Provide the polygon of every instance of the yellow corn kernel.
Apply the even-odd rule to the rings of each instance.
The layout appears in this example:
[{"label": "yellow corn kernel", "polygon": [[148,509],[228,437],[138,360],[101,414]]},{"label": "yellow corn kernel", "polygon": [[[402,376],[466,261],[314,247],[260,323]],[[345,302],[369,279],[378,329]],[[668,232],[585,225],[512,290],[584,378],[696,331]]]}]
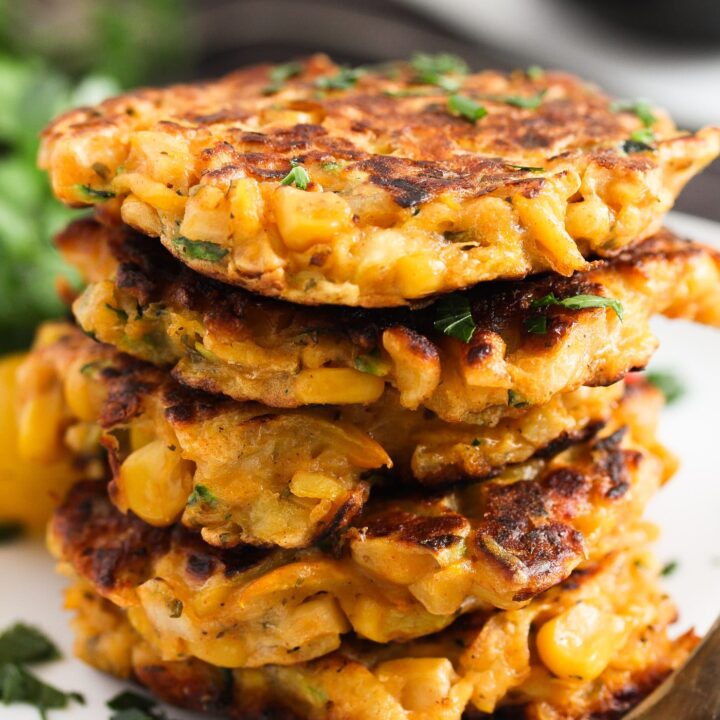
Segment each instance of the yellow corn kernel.
[{"label": "yellow corn kernel", "polygon": [[290,250],[303,251],[318,243],[329,243],[340,233],[352,229],[352,215],[349,205],[339,196],[330,192],[308,192],[288,186],[280,186],[273,195],[273,203],[277,224],[284,243]]},{"label": "yellow corn kernel", "polygon": [[121,465],[118,484],[126,506],[142,519],[152,525],[165,526],[175,521],[183,511],[192,486],[192,478],[189,464],[181,458],[179,452],[170,450],[162,440],[155,440],[130,454]]},{"label": "yellow corn kernel", "polygon": [[374,673],[406,710],[412,711],[422,711],[440,707],[449,694],[456,675],[451,662],[446,658],[407,658],[384,662],[377,667]]},{"label": "yellow corn kernel", "polygon": [[232,233],[235,238],[250,238],[256,235],[261,229],[261,219],[263,212],[263,201],[258,182],[251,178],[240,178],[233,181],[230,193],[230,204],[232,216]]},{"label": "yellow corn kernel", "polygon": [[127,162],[128,168],[136,169],[148,175],[154,180],[166,185],[171,185],[172,189],[187,193],[189,172],[193,165],[189,150],[187,141],[180,136],[173,136],[168,134],[149,131],[137,131],[131,137],[131,154]]},{"label": "yellow corn kernel", "polygon": [[626,623],[619,616],[608,613],[588,603],[580,602],[544,624],[540,629],[537,636],[537,650],[544,665],[558,677],[569,679],[593,680],[600,675],[624,644],[626,639]]},{"label": "yellow corn kernel", "polygon": [[201,185],[193,195],[188,199],[182,223],[179,229],[179,234],[189,239],[212,242],[222,245],[226,245],[231,233],[231,222],[225,201],[225,193],[218,186]]},{"label": "yellow corn kernel", "polygon": [[64,437],[65,444],[75,453],[79,455],[87,455],[96,452],[100,446],[101,429],[95,422],[79,422],[69,427],[66,431]]},{"label": "yellow corn kernel", "polygon": [[186,196],[181,196],[164,184],[150,179],[140,173],[126,173],[117,176],[113,181],[112,188],[116,193],[125,194],[134,194],[142,201],[160,210],[177,213],[182,212],[187,200]]},{"label": "yellow corn kernel", "polygon": [[144,418],[133,421],[130,425],[129,431],[130,447],[132,451],[137,450],[154,441],[157,439],[154,422],[149,418]]},{"label": "yellow corn kernel", "polygon": [[301,404],[368,404],[376,401],[383,393],[385,385],[384,379],[349,368],[319,368],[314,370],[304,370],[297,375],[295,383],[295,394]]},{"label": "yellow corn kernel", "polygon": [[133,227],[143,228],[143,232],[156,236],[160,236],[162,232],[162,224],[158,212],[147,203],[142,201],[137,196],[130,194],[123,202],[121,208],[121,217],[124,223]]},{"label": "yellow corn kernel", "polygon": [[296,497],[319,499],[334,500],[344,492],[343,486],[335,479],[325,474],[315,472],[303,471],[296,471],[290,482],[290,490]]},{"label": "yellow corn kernel", "polygon": [[46,462],[59,459],[62,455],[62,425],[64,417],[64,403],[61,386],[57,385],[42,393],[34,395],[22,405],[19,416],[18,441],[18,450],[21,458],[25,460]]},{"label": "yellow corn kernel", "polygon": [[99,416],[104,393],[102,383],[93,382],[91,378],[82,372],[83,362],[73,364],[69,370],[64,380],[64,397],[70,412],[78,419],[89,422],[95,421]]},{"label": "yellow corn kernel", "polygon": [[401,293],[404,297],[413,298],[421,297],[433,293],[439,289],[444,278],[446,268],[444,263],[428,254],[415,253],[398,259],[396,266],[396,272],[395,279]]}]

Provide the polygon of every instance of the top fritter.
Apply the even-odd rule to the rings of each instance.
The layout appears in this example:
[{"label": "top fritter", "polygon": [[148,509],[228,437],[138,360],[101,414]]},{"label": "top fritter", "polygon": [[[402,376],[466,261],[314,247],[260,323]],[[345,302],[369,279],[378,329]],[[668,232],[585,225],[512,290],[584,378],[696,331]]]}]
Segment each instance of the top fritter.
[{"label": "top fritter", "polygon": [[142,90],[63,115],[45,130],[39,163],[49,170],[56,195],[71,206],[99,204],[105,219],[121,218],[147,235],[158,236],[173,253],[197,271],[256,292],[301,303],[392,306],[498,278],[516,278],[548,269],[567,275],[584,267],[586,257],[612,254],[655,231],[684,183],[719,153],[720,128],[709,128],[694,134],[679,132],[666,116],[641,103],[619,105],[572,76],[553,72],[467,74],[463,62],[450,56],[417,56],[411,63],[350,70],[317,55],[304,62],[250,68],[210,83]]}]

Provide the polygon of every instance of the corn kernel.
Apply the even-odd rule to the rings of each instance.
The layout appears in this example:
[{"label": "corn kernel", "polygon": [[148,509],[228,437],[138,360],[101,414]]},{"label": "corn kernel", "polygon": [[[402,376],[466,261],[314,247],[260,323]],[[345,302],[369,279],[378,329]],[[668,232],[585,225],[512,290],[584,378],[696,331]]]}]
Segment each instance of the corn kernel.
[{"label": "corn kernel", "polygon": [[618,616],[607,613],[588,603],[580,602],[543,625],[537,634],[537,649],[542,661],[550,671],[559,677],[569,679],[593,680],[603,672],[613,657],[625,643],[626,635],[626,626],[624,620]]},{"label": "corn kernel", "polygon": [[384,662],[377,667],[374,673],[406,710],[412,711],[423,711],[440,706],[449,695],[455,675],[452,664],[448,658],[408,658]]},{"label": "corn kernel", "polygon": [[344,489],[338,481],[331,477],[322,473],[303,471],[296,471],[290,482],[290,490],[296,497],[320,499],[334,500],[344,492]]},{"label": "corn kernel", "polygon": [[198,191],[188,199],[182,223],[179,229],[179,234],[192,240],[207,241],[222,245],[226,245],[232,231],[231,222],[224,199],[225,195],[221,189],[215,186],[202,185]]},{"label": "corn kernel", "polygon": [[290,250],[303,251],[318,243],[329,243],[340,233],[352,229],[352,214],[349,206],[342,198],[332,192],[307,192],[296,188],[284,186],[278,188],[273,195],[273,202],[276,220],[284,243]]},{"label": "corn kernel", "polygon": [[125,198],[121,207],[121,217],[124,223],[132,227],[143,228],[144,233],[156,236],[160,236],[162,232],[162,224],[157,211],[147,203],[142,201],[136,196],[132,194]]},{"label": "corn kernel", "polygon": [[112,184],[113,190],[118,193],[134,194],[142,201],[162,211],[180,213],[184,208],[187,198],[179,195],[162,183],[154,181],[139,173],[127,173],[116,176]]},{"label": "corn kernel", "polygon": [[131,453],[121,465],[118,484],[128,509],[150,524],[158,526],[166,526],[175,521],[183,511],[192,486],[192,478],[189,464],[181,459],[179,452],[170,450],[162,440],[156,440]]},{"label": "corn kernel", "polygon": [[59,459],[62,455],[62,428],[64,408],[64,402],[60,386],[54,386],[45,392],[33,396],[23,404],[19,415],[18,444],[19,455],[25,460],[41,461],[45,462]]},{"label": "corn kernel", "polygon": [[256,235],[261,229],[261,219],[263,211],[263,199],[257,181],[251,178],[240,178],[233,181],[230,193],[230,204],[232,216],[232,230],[234,238],[250,238]]},{"label": "corn kernel", "polygon": [[70,412],[78,419],[89,422],[96,420],[99,416],[103,397],[102,384],[93,382],[82,372],[82,362],[73,365],[69,370],[64,380],[64,397]]},{"label": "corn kernel", "polygon": [[396,266],[396,275],[395,279],[402,295],[409,298],[415,298],[424,296],[439,290],[445,275],[446,266],[443,262],[427,254],[416,253],[398,259]]},{"label": "corn kernel", "polygon": [[295,394],[301,404],[366,404],[374,402],[383,394],[385,385],[384,379],[349,368],[320,368],[315,370],[304,370],[297,375],[295,383]]}]

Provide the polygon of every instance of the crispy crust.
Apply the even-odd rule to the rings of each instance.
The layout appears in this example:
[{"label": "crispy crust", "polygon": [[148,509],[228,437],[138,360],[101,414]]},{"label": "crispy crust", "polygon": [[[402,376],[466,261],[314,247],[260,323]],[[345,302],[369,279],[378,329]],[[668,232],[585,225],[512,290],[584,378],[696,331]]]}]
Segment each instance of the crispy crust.
[{"label": "crispy crust", "polygon": [[[449,628],[422,641],[381,646],[348,638],[338,652],[321,659],[283,667],[270,665],[256,670],[226,671],[196,659],[168,660],[132,628],[125,613],[99,596],[83,581],[69,589],[66,605],[75,612],[76,653],[88,663],[122,677],[131,674],[159,698],[179,706],[245,720],[264,718],[308,720],[410,720],[419,716],[426,720],[458,720],[462,717],[491,717],[500,720],[535,720],[548,717],[574,720],[619,718],[683,662],[698,640],[692,633],[670,641],[666,629],[674,619],[674,609],[657,585],[657,566],[642,546],[645,540],[641,533],[635,547],[608,557],[576,574],[520,611],[469,615]],[[633,630],[596,680],[559,680],[544,667],[535,649],[536,629],[580,602],[592,604],[633,625]]]},{"label": "crispy crust", "polygon": [[[433,496],[404,494],[398,499],[380,495],[370,501],[352,527],[325,547],[294,551],[212,547],[181,526],[165,529],[164,541],[151,543],[151,557],[135,563],[135,549],[147,554],[145,536],[136,530],[139,520],[114,509],[102,483],[77,486],[57,513],[49,531],[55,551],[102,594],[130,610],[137,628],[163,648],[164,658],[189,655],[228,667],[253,667],[268,663],[290,664],[332,652],[349,630],[377,642],[412,639],[438,631],[462,613],[478,609],[523,607],[534,597],[566,578],[578,566],[627,542],[627,533],[671,468],[652,438],[657,393],[649,390],[645,399],[636,394],[615,416],[614,426],[628,427],[561,454],[549,462],[534,461],[481,484]],[[167,610],[184,606],[183,623],[172,623]],[[102,557],[113,557],[109,570]],[[115,551],[121,537],[122,553]]]},{"label": "crispy crust", "polygon": [[[720,326],[720,256],[712,249],[678,238],[666,230],[611,260],[595,262],[591,270],[566,278],[551,275],[517,283],[488,283],[457,297],[468,299],[477,328],[469,344],[441,334],[432,325],[439,311],[435,305],[412,311],[404,309],[378,311],[320,308],[310,310],[277,301],[264,300],[198,276],[140,236],[121,228],[110,232],[92,221],[79,221],[58,236],[57,243],[66,258],[81,269],[91,284],[73,308],[80,324],[99,339],[153,363],[173,366],[173,374],[185,384],[277,407],[294,407],[309,403],[339,404],[375,401],[381,392],[395,388],[405,408],[424,406],[450,422],[475,421],[514,411],[508,405],[511,397],[534,406],[549,402],[553,395],[585,385],[608,385],[647,363],[656,344],[648,323],[654,312]],[[579,294],[598,294],[618,300],[625,310],[622,323],[609,308],[568,309],[563,307],[533,308],[533,302],[551,293],[561,300]],[[329,391],[326,376],[340,369],[349,374],[342,386]],[[536,335],[527,329],[539,318],[547,318],[546,333]],[[369,389],[358,397],[357,388]]]},{"label": "crispy crust", "polygon": [[[436,87],[415,83],[413,69],[399,63],[390,79],[384,71],[366,73],[352,88],[319,93],[315,81],[335,75],[340,68],[318,55],[304,62],[302,72],[275,94],[263,95],[271,68],[260,65],[209,83],[142,90],[62,115],[44,131],[39,163],[49,171],[56,195],[71,206],[103,202],[102,215],[113,222],[120,218],[155,237],[195,270],[259,293],[303,303],[390,306],[498,278],[515,278],[550,269],[567,275],[585,266],[584,256],[608,255],[655,231],[684,183],[719,153],[720,133],[712,127],[694,135],[681,134],[660,112],[653,126],[658,140],[655,151],[625,154],[621,143],[643,125],[632,112],[614,112],[609,98],[572,76],[550,72],[535,81],[518,72],[508,75],[490,71],[463,78],[463,94],[478,98],[489,114],[475,124],[448,112],[448,96]],[[309,193],[279,184],[291,169],[291,159],[310,170]],[[505,97],[531,98],[543,93],[537,109],[515,108]],[[212,258],[200,257],[186,241],[213,243]],[[541,166],[540,174],[522,168]]]}]

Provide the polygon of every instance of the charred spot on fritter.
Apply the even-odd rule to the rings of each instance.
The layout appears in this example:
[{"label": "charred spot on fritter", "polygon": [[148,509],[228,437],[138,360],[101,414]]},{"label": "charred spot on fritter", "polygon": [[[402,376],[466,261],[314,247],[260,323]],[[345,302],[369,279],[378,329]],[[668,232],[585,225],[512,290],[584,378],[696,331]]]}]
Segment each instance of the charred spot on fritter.
[{"label": "charred spot on fritter", "polygon": [[469,522],[465,517],[452,513],[429,516],[424,516],[407,513],[400,511],[395,511],[372,518],[363,523],[362,532],[366,538],[390,538],[395,541],[412,545],[418,545],[434,551],[446,549],[459,544],[469,534],[471,527]]}]

